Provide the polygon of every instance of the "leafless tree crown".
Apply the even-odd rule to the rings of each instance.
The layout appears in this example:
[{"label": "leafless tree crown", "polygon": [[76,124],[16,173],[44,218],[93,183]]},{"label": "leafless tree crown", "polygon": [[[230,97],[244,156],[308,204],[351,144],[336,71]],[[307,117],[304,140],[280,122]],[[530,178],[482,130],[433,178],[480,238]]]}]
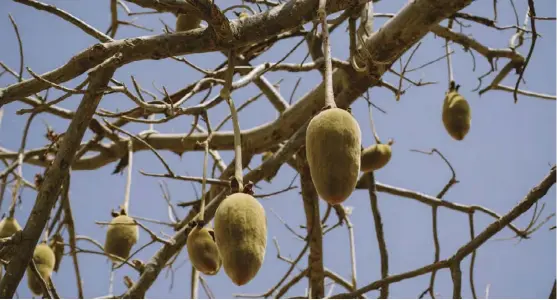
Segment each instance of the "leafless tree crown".
[{"label": "leafless tree crown", "polygon": [[[238,5],[208,0],[109,0],[97,5],[111,5],[108,29],[103,32],[64,9],[35,0],[12,0],[17,3],[61,19],[99,41],[76,54],[56,69],[40,74],[27,67],[23,53],[25,44],[16,20],[9,15],[18,44],[4,41],[2,47],[19,46],[20,62],[0,62],[0,75],[14,82],[0,88],[0,119],[27,118],[19,149],[0,148],[0,159],[5,167],[0,172],[0,205],[5,194],[11,195],[10,209],[3,222],[15,216],[22,188],[36,190],[36,199],[28,219],[0,239],[0,259],[4,272],[0,285],[0,297],[12,299],[26,271],[36,276],[44,298],[85,297],[78,255],[106,255],[114,261],[112,269],[127,268],[131,275],[110,284],[126,285],[126,293],[118,295],[109,290],[107,298],[142,298],[165,269],[171,272],[192,228],[210,223],[223,199],[233,192],[244,192],[262,199],[299,188],[306,220],[304,234],[268,210],[266,218],[278,218],[294,236],[306,244],[294,259],[281,255],[278,239],[268,238],[267,250],[273,246],[289,268],[277,283],[264,288],[260,295],[238,295],[244,297],[279,298],[285,296],[290,288],[307,277],[307,293],[300,298],[365,298],[368,291],[379,290],[380,298],[389,298],[390,284],[426,274],[430,276],[429,284],[418,297],[435,297],[435,279],[437,271],[449,269],[453,284],[453,298],[462,298],[462,280],[469,280],[472,297],[477,298],[473,275],[476,250],[505,227],[519,239],[527,239],[553,217],[554,213],[543,218],[537,203],[556,182],[555,166],[548,167],[548,173],[510,211],[500,214],[487,207],[446,201],[443,196],[458,182],[457,173],[446,156],[438,149],[412,151],[437,156],[445,162],[452,175],[439,194],[430,195],[376,181],[373,171],[388,165],[394,140],[381,141],[374,127],[371,111],[383,112],[369,97],[369,88],[384,88],[392,93],[393,101],[403,100],[410,89],[437,83],[415,78],[412,72],[445,63],[448,67],[447,81],[452,90],[459,90],[451,62],[457,47],[470,54],[474,65],[487,62],[489,71],[478,76],[478,94],[504,91],[515,102],[535,98],[555,102],[556,96],[524,89],[525,72],[535,51],[539,35],[535,24],[555,21],[554,17],[536,11],[534,0],[527,0],[527,12],[514,11],[516,24],[501,24],[498,20],[498,1],[493,0],[493,14],[481,16],[463,12],[472,0],[415,0],[404,4],[396,14],[376,12],[372,1],[332,0],[244,0]],[[356,188],[368,191],[378,247],[380,278],[373,282],[357,282],[354,234],[350,207],[322,202],[314,186],[305,150],[306,130],[311,119],[329,106],[348,110],[355,101],[366,101],[369,107],[369,119],[376,144],[376,155],[384,157],[359,178]],[[168,211],[169,221],[134,216],[129,223],[150,238],[147,244],[138,244],[136,235],[126,260],[109,252],[104,244],[76,230],[69,190],[72,171],[97,169],[115,164],[114,174],[128,172],[124,200],[112,216],[129,215],[134,155],[142,150],[157,158],[165,172],[138,170],[144,176],[190,182],[201,185],[201,195],[192,201],[173,203],[166,182],[159,182]],[[414,200],[431,208],[434,261],[430,264],[400,273],[389,272],[389,253],[379,206],[380,192]],[[186,66],[202,78],[175,90],[158,83],[151,88],[131,74],[126,79],[114,76],[120,68],[141,61],[162,59]],[[441,256],[437,224],[439,207],[468,215],[470,240],[449,256]],[[323,237],[342,226],[348,230],[351,270],[351,278],[344,278],[323,264]],[[288,95],[265,77],[275,72],[307,74],[318,70],[324,82],[295,100],[299,81]],[[65,131],[56,132],[48,126],[45,133],[48,142],[43,147],[33,148],[25,146],[31,123],[40,114],[70,121]],[[55,280],[43,274],[56,271],[63,256],[70,256],[74,267],[78,295],[58,295]],[[241,127],[239,115],[245,107],[266,100],[278,113],[274,120],[251,128]],[[203,174],[181,174],[161,150],[179,154],[194,151],[203,152]],[[434,35],[445,54],[420,65],[410,63],[426,35]],[[257,185],[264,180],[271,182],[284,163],[299,175],[286,187],[262,192]],[[469,27],[508,35],[510,44],[494,48],[466,33]],[[329,33],[346,30],[349,58],[331,57]],[[45,271],[45,262],[32,260],[36,245],[44,241],[49,243],[58,263]],[[187,55],[220,52],[227,58],[214,68],[202,68]],[[297,40],[292,49],[269,62],[253,63],[276,44]],[[197,298],[199,284],[209,298],[213,295],[204,275],[192,268],[190,297]],[[161,19],[162,32],[142,26],[143,16],[170,14],[177,24],[167,24]],[[178,134],[162,132],[162,125],[185,118],[193,119],[191,127]],[[100,107],[101,100],[109,94],[129,102],[113,112]],[[118,29],[129,26],[145,30],[149,35],[118,39]],[[240,104],[232,93],[252,85],[261,91]],[[135,256],[152,243],[160,247],[148,261],[139,261]],[[535,215],[524,229],[513,222],[533,206]],[[294,50],[305,47],[309,54],[299,63],[286,62]],[[219,104],[227,104],[231,114],[218,122],[212,113]],[[480,230],[473,225],[477,213],[492,217],[492,223]],[[175,232],[172,236],[154,232],[146,223],[161,225]],[[3,115],[4,108],[16,103],[25,104],[13,115]],[[24,164],[41,167],[43,171],[32,175],[23,173]],[[462,277],[463,259],[471,257],[467,279]],[[75,110],[63,107],[69,99],[81,99]],[[234,151],[234,160],[226,162],[224,151]],[[125,226],[99,220],[101,226]],[[306,258],[308,267],[300,268],[297,263]],[[264,158],[252,168],[256,154]],[[320,204],[327,207],[324,215],[320,214]],[[342,292],[332,292],[335,285],[343,288]],[[381,26],[373,26],[379,20],[388,20]],[[326,221],[336,215],[336,221],[332,225]],[[388,83],[385,73],[397,80]],[[229,121],[234,130],[224,131]],[[180,217],[180,210],[186,210],[186,217]],[[52,99],[48,93],[60,95]]]}]

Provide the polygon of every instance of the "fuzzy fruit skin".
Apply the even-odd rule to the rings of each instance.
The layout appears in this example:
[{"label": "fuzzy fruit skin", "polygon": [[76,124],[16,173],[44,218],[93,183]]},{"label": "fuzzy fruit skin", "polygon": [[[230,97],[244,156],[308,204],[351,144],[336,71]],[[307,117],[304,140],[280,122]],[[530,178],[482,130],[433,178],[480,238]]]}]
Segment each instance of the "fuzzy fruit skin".
[{"label": "fuzzy fruit skin", "polygon": [[196,269],[206,275],[216,275],[220,269],[222,263],[217,246],[213,237],[214,233],[213,229],[205,227],[203,229],[196,226],[191,231],[188,236],[187,243],[187,249],[190,260]]},{"label": "fuzzy fruit skin", "polygon": [[362,151],[361,160],[361,172],[370,172],[378,170],[382,168],[390,161],[392,153],[390,145],[386,144],[378,144],[370,146]]},{"label": "fuzzy fruit skin", "polygon": [[238,286],[242,286],[254,278],[263,263],[266,250],[267,238],[267,221],[264,208],[255,198],[248,194],[242,193],[234,193],[226,198],[218,207],[214,217],[215,235],[217,246],[221,255],[224,269],[229,278]]},{"label": "fuzzy fruit skin", "polygon": [[16,232],[23,229],[21,227],[15,218],[11,217],[7,217],[0,221],[0,238],[6,238],[11,236]]},{"label": "fuzzy fruit skin", "polygon": [[200,25],[202,20],[196,16],[192,13],[189,13],[185,14],[180,14],[177,16],[176,23],[176,29],[175,27],[176,32],[188,31],[194,29],[198,28]]},{"label": "fuzzy fruit skin", "polygon": [[[0,223],[0,238],[6,238],[11,236],[16,232],[23,229],[21,227],[15,218],[11,217],[7,217],[1,220]],[[2,266],[0,266],[0,280],[2,277]]]},{"label": "fuzzy fruit skin", "polygon": [[444,125],[450,136],[459,141],[463,140],[469,131],[471,122],[471,110],[467,101],[456,91],[453,90],[446,93],[443,106],[442,118]]},{"label": "fuzzy fruit skin", "polygon": [[340,204],[347,199],[354,190],[357,182],[360,170],[361,142],[361,131],[357,122],[349,112],[339,108],[331,108],[321,112],[310,121],[306,134],[306,154],[313,182],[320,197],[332,205]]},{"label": "fuzzy fruit skin", "polygon": [[[139,235],[138,227],[132,217],[121,215],[112,219],[108,227],[105,243],[105,252],[119,257],[125,259],[127,259],[133,246],[138,241]],[[114,258],[112,262],[121,262]],[[126,225],[128,224],[135,224],[133,225]]]},{"label": "fuzzy fruit skin", "polygon": [[[36,246],[33,255],[33,259],[42,278],[48,283],[54,267],[55,263],[55,255],[51,248],[45,243],[41,243]],[[27,270],[28,284],[29,288],[32,292],[34,294],[38,296],[42,295],[43,291],[41,286],[40,279],[36,277],[29,266]]]}]

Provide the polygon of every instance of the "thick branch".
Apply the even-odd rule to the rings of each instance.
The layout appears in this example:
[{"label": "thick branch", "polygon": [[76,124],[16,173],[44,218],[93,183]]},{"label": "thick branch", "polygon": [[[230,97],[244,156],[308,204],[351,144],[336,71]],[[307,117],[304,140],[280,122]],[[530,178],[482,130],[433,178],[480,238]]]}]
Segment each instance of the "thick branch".
[{"label": "thick branch", "polygon": [[[259,42],[285,31],[296,28],[305,23],[315,18],[317,0],[303,0],[289,2],[243,20],[234,20],[229,25],[234,28],[235,38],[231,41],[220,41],[216,44],[214,34],[211,28],[205,28],[171,34],[125,39],[92,46],[78,54],[62,67],[40,76],[49,81],[59,84],[72,79],[101,63],[118,52],[122,52],[122,64],[148,59],[160,59],[194,53],[202,53],[239,47]],[[48,88],[48,84],[36,79],[29,79],[0,90],[0,107],[19,98],[28,96]],[[347,8],[352,1],[340,0],[330,0],[326,11],[331,14]],[[134,1],[138,2],[153,3],[153,1]]]},{"label": "thick branch", "polygon": [[310,251],[308,259],[308,268],[311,293],[311,299],[319,299],[325,297],[324,286],[323,246],[323,235],[320,217],[319,204],[319,198],[312,181],[304,147],[297,153],[297,157],[300,170],[300,179],[304,209],[306,217],[307,235],[309,239]]},{"label": "thick branch", "polygon": [[102,64],[90,73],[90,83],[87,92],[84,96],[65,134],[57,154],[52,164],[45,173],[44,180],[40,186],[36,201],[23,231],[23,238],[17,252],[8,265],[6,274],[0,283],[0,298],[12,298],[31,258],[35,247],[47,223],[51,211],[59,194],[63,179],[68,176],[68,172],[86,129],[102,97],[102,92],[98,92],[106,87],[115,70],[120,58],[118,55]]}]

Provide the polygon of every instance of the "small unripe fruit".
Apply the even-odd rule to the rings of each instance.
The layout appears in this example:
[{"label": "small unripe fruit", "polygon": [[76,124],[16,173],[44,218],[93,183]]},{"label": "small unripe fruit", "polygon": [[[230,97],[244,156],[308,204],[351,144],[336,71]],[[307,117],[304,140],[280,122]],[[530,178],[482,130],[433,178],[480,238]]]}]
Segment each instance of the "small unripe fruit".
[{"label": "small unripe fruit", "polygon": [[469,105],[463,96],[460,95],[456,89],[452,88],[446,93],[443,106],[442,119],[445,127],[449,134],[456,140],[463,140],[469,131],[471,123],[471,110]]},{"label": "small unripe fruit", "polygon": [[[45,243],[41,243],[36,246],[33,255],[33,260],[41,276],[45,281],[48,284],[50,278],[55,264],[55,255],[51,248]],[[39,296],[43,294],[42,286],[40,282],[40,279],[36,277],[29,266],[27,270],[28,284],[29,288],[32,292],[34,294]]]},{"label": "small unripe fruit", "polygon": [[392,153],[390,144],[376,144],[367,148],[362,151],[361,160],[361,168],[362,172],[370,172],[378,170],[384,167],[389,161]]},{"label": "small unripe fruit", "polygon": [[310,121],[306,134],[306,154],[313,182],[318,193],[325,201],[332,205],[340,204],[348,198],[355,188],[360,170],[361,142],[361,132],[358,123],[349,112],[339,108],[332,108],[322,111]]},{"label": "small unripe fruit", "polygon": [[267,222],[264,208],[253,196],[243,193],[234,193],[226,198],[218,207],[214,217],[215,235],[217,246],[222,259],[223,266],[226,273],[236,285],[241,286],[253,279],[258,272],[264,260],[267,241]]},{"label": "small unripe fruit", "polygon": [[202,20],[192,13],[189,13],[185,14],[179,14],[177,17],[176,22],[176,26],[175,31],[178,32],[188,31],[200,27],[201,22]]},{"label": "small unripe fruit", "polygon": [[[0,238],[5,238],[10,237],[15,233],[23,229],[21,227],[15,218],[11,217],[7,217],[1,220],[0,223]],[[0,280],[2,277],[2,266],[0,266]]]},{"label": "small unripe fruit", "polygon": [[0,238],[5,238],[10,237],[15,233],[23,229],[21,227],[15,218],[11,217],[7,217],[0,221]]},{"label": "small unripe fruit", "polygon": [[193,266],[200,272],[206,275],[213,275],[217,274],[221,266],[221,260],[217,246],[215,242],[213,229],[206,227],[202,228],[195,226],[188,235],[187,244],[188,255]]},{"label": "small unripe fruit", "polygon": [[[135,223],[134,219],[126,215],[121,215],[112,219],[108,227],[105,244],[105,252],[119,257],[125,260],[129,257],[131,249],[137,242],[139,237],[139,232],[138,227]],[[116,263],[121,261],[115,258],[110,258]]]}]

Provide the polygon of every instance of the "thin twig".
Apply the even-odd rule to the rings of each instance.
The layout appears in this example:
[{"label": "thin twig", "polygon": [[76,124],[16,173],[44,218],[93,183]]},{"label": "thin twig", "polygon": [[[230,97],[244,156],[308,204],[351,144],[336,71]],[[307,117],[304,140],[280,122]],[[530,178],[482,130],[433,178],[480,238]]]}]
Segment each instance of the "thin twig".
[{"label": "thin twig", "polygon": [[24,61],[23,46],[18,27],[15,21],[11,15],[12,14],[8,14],[8,15],[17,37],[19,48],[20,62],[20,66],[18,78],[18,81],[21,82],[23,81],[23,75]]},{"label": "thin twig", "polygon": [[[475,249],[472,253],[471,257],[469,275],[470,286],[473,298],[477,300],[477,297],[474,282],[474,266],[476,255],[476,251]],[[470,212],[469,217],[469,223],[471,240],[475,239],[474,226],[474,218],[473,220],[474,214]]]},{"label": "thin twig", "polygon": [[68,174],[62,187],[62,201],[61,205],[64,209],[65,220],[64,221],[67,227],[69,235],[70,254],[71,254],[73,261],[74,269],[76,276],[76,280],[78,292],[78,298],[83,300],[84,294],[81,276],[76,249],[77,249],[76,242],[76,234],[75,230],[73,214],[71,208],[70,200],[69,196],[71,175]]},{"label": "thin twig", "polygon": [[[382,279],[388,278],[388,254],[385,240],[384,236],[383,225],[381,217],[379,210],[376,191],[375,180],[373,172],[367,172],[368,188],[372,213],[374,221],[376,236],[378,243],[381,261],[381,275]],[[389,287],[386,283],[385,285],[381,287],[380,294],[380,299],[387,299],[389,295]]]},{"label": "thin twig", "polygon": [[514,100],[515,104],[518,100],[518,91],[520,83],[521,82],[527,67],[533,54],[537,39],[537,34],[535,21],[536,21],[535,17],[536,15],[534,1],[532,0],[528,0],[528,16],[530,17],[530,21],[532,30],[532,41],[527,55],[523,65],[522,65],[520,73],[518,78],[515,84],[513,95]]}]

